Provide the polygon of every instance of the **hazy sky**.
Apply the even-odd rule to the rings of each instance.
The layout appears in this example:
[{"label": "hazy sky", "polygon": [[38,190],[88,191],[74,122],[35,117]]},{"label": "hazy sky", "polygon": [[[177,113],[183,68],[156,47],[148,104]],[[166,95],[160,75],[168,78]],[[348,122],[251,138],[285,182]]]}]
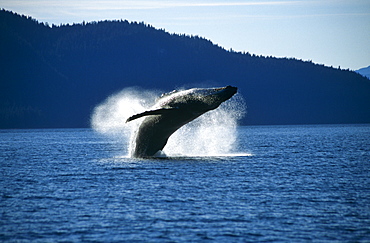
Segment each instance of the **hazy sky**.
[{"label": "hazy sky", "polygon": [[370,0],[263,0],[259,1],[255,0],[175,0],[171,1],[159,0],[106,0],[0,0],[0,7],[22,14],[30,16],[40,21],[58,25],[62,23],[77,23],[103,20],[126,19],[130,21],[144,22],[172,33],[195,35],[202,36],[227,49],[250,52],[252,54],[282,57],[293,57],[335,67],[348,68],[354,70],[370,65]]}]

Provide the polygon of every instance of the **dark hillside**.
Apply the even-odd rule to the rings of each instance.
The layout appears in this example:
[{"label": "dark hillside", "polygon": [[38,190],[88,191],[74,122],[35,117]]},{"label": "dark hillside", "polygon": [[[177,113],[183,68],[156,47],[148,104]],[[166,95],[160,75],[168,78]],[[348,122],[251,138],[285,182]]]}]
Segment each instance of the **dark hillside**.
[{"label": "dark hillside", "polygon": [[255,56],[248,53],[238,53],[227,51],[206,39],[193,36],[170,34],[143,23],[123,21],[107,21],[50,27],[30,18],[2,10],[0,14],[0,61],[0,128],[67,127],[87,127],[92,109],[109,95],[131,85],[168,91],[191,84],[234,85],[238,87],[248,106],[248,113],[242,122],[246,124],[365,123],[370,123],[370,80],[352,71],[336,69],[294,59]]}]

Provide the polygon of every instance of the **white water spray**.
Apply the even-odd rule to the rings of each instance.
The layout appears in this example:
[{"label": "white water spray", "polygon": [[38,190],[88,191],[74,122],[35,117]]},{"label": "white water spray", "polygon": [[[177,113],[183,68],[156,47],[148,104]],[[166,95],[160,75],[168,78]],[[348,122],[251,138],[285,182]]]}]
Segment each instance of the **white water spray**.
[{"label": "white water spray", "polygon": [[[237,121],[245,115],[246,108],[245,103],[241,95],[236,94],[229,100],[223,103],[216,109],[202,115],[198,118],[182,127],[169,138],[168,142],[163,151],[168,156],[221,156],[233,153],[237,153],[236,135]],[[121,140],[127,146],[131,146],[135,133],[143,118],[135,120],[125,124],[126,119],[133,115],[150,109],[154,104],[156,99],[160,96],[160,92],[154,91],[142,90],[135,88],[127,88],[108,98],[94,109],[91,119],[91,123],[94,130],[110,137]],[[127,153],[132,150],[128,148]]]}]

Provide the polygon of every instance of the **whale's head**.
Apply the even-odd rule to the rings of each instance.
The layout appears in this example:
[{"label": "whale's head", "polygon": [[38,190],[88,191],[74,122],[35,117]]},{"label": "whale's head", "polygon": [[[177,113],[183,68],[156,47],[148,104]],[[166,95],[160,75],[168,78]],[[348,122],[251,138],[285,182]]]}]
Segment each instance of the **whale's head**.
[{"label": "whale's head", "polygon": [[205,89],[204,94],[205,92],[205,98],[204,96],[205,102],[209,103],[210,106],[217,106],[213,108],[213,109],[217,108],[221,103],[229,99],[237,92],[237,87],[227,86],[226,87],[218,88]]},{"label": "whale's head", "polygon": [[203,113],[217,108],[220,104],[229,99],[237,92],[237,87],[227,86],[220,88],[195,88],[187,90],[181,91],[174,91],[164,95],[160,99],[157,104],[161,107],[174,108],[182,108],[190,110],[194,113]]}]

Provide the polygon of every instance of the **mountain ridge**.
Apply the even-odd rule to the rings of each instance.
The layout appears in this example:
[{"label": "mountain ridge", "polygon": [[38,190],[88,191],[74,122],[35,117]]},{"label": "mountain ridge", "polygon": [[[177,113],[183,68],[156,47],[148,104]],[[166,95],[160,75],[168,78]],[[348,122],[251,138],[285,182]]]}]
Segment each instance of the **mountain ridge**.
[{"label": "mountain ridge", "polygon": [[353,71],[333,68],[292,58],[281,58],[257,56],[253,54],[229,51],[202,37],[171,34],[144,23],[130,22],[126,20],[93,22],[70,25],[51,26],[38,22],[30,17],[20,15],[1,9],[0,16],[0,26],[3,36],[0,40],[1,69],[0,128],[71,127],[88,127],[92,109],[110,95],[127,87],[138,86],[147,89],[154,89],[168,91],[193,84],[223,86],[230,84],[238,87],[248,106],[248,114],[240,123],[245,124],[306,124],[329,123],[370,123],[370,81]]},{"label": "mountain ridge", "polygon": [[370,66],[362,68],[361,68],[355,71],[356,72],[370,79]]}]

